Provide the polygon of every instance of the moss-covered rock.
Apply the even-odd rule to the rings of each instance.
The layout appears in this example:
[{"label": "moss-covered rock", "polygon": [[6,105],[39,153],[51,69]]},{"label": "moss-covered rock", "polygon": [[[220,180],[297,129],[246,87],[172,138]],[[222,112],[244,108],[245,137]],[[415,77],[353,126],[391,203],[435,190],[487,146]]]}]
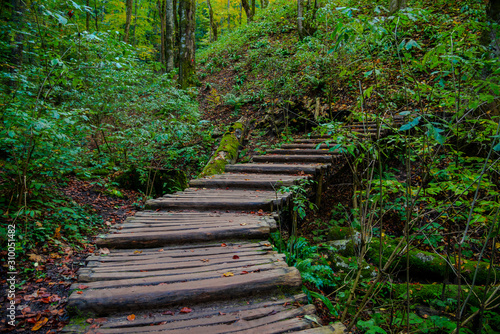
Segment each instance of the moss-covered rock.
[{"label": "moss-covered rock", "polygon": [[[337,254],[331,257],[331,266],[338,275],[346,274],[352,271],[357,271],[357,263],[358,259],[355,257],[345,257]],[[365,278],[374,278],[377,274],[377,268],[369,264],[363,260],[362,265],[361,263],[362,269],[361,276]]]},{"label": "moss-covered rock", "polygon": [[[448,265],[444,258],[434,253],[424,251],[417,249],[411,249],[409,253],[410,257],[410,276],[416,278],[423,278],[429,280],[441,280],[445,278],[446,268]],[[486,283],[489,269],[489,263],[465,260],[461,261],[460,270],[462,277],[466,279],[468,283],[471,283],[476,269],[479,266],[477,277],[475,282],[480,285]],[[385,264],[391,254],[397,246],[399,239],[386,238],[383,247],[382,263]],[[378,264],[380,259],[379,254],[379,247],[380,243],[379,239],[373,239],[368,250],[367,256],[373,263]],[[406,251],[400,250],[400,254],[390,268],[391,271],[398,272],[405,272],[406,264]],[[499,276],[500,270],[497,265],[492,274]],[[457,262],[455,258],[451,256],[450,261],[456,267]],[[454,270],[450,270],[450,277],[453,278],[453,274],[458,268]]]},{"label": "moss-covered rock", "polygon": [[234,163],[237,161],[238,157],[239,148],[243,141],[246,128],[244,121],[240,120],[232,125],[223,136],[217,149],[205,167],[199,177],[204,177],[222,173],[225,169],[225,165]]},{"label": "moss-covered rock", "polygon": [[354,235],[356,231],[351,227],[346,227],[334,226],[328,231],[328,235],[327,236],[328,240],[339,240],[348,239]]}]

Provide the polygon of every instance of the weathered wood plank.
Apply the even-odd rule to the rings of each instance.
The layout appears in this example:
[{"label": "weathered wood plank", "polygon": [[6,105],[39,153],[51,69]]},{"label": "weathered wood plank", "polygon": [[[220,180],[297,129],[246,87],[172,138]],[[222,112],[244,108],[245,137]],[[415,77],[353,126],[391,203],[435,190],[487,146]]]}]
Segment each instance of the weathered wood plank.
[{"label": "weathered wood plank", "polygon": [[140,287],[131,287],[107,289],[85,289],[82,294],[72,293],[68,300],[68,308],[71,312],[82,311],[90,311],[100,315],[117,311],[134,310],[146,308],[164,307],[168,305],[173,305],[188,301],[192,303],[217,299],[221,296],[228,298],[237,297],[258,291],[262,292],[282,286],[297,287],[301,285],[301,279],[300,274],[296,268],[280,268],[280,269],[265,271],[248,275],[242,275],[197,281],[193,282]]},{"label": "weathered wood plank", "polygon": [[331,152],[329,148],[310,149],[310,148],[306,149],[300,148],[293,148],[291,149],[276,149],[269,152],[269,154],[288,155],[326,155],[331,154],[331,155],[340,153],[339,150],[332,150]]},{"label": "weathered wood plank", "polygon": [[262,156],[254,156],[251,161],[258,162],[307,162],[328,163],[333,163],[333,155],[264,155]]},{"label": "weathered wood plank", "polygon": [[258,173],[283,173],[298,174],[296,173],[315,174],[321,169],[327,167],[323,164],[269,164],[247,163],[242,164],[232,165],[226,165],[226,172],[235,172]]}]

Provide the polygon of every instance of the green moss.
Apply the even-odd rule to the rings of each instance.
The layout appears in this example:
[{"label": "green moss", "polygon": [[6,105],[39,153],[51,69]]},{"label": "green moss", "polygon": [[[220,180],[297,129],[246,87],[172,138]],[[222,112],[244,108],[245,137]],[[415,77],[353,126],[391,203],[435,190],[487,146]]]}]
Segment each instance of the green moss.
[{"label": "green moss", "polygon": [[355,232],[355,230],[351,227],[342,227],[336,226],[331,228],[328,232],[328,240],[341,240],[350,238]]},{"label": "green moss", "polygon": [[[424,251],[413,248],[410,252],[410,275],[413,277],[422,277],[428,279],[440,280],[444,279],[447,264],[444,258],[434,253]],[[479,266],[478,273],[476,279],[476,284],[485,284],[487,281],[487,277],[489,269],[489,264],[485,262],[463,260],[460,267],[462,276],[471,284],[477,266]],[[393,239],[387,238],[384,243],[382,259],[382,263],[386,263],[389,257],[396,247],[399,241],[398,239]],[[379,246],[380,244],[378,239],[373,239],[368,250],[368,258],[372,260],[375,264],[379,264]],[[395,272],[400,271],[404,271],[406,267],[406,258],[405,253],[400,255],[389,269]],[[450,260],[452,264],[456,264],[456,260],[453,256]],[[496,275],[500,274],[500,269],[495,267]],[[450,270],[451,277],[453,277],[453,271]]]},{"label": "green moss", "polygon": [[210,176],[224,172],[225,165],[229,163],[235,163],[238,158],[238,151],[242,140],[244,136],[244,123],[236,122],[225,133],[222,138],[218,148],[213,155],[203,170],[199,177]]}]

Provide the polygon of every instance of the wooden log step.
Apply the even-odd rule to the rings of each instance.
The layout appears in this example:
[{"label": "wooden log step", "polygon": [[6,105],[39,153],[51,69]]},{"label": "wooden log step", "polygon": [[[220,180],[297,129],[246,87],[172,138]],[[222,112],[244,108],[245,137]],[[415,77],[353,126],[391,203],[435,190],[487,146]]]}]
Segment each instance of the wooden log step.
[{"label": "wooden log step", "polygon": [[262,156],[254,156],[252,159],[253,162],[305,162],[326,163],[332,163],[333,159],[332,155],[264,155]]},{"label": "wooden log step", "polygon": [[280,147],[283,149],[325,149],[329,150],[334,148],[337,147],[337,143],[330,141],[331,142],[326,142],[322,144],[314,144],[308,143],[310,144],[304,143],[296,143],[284,144]]},{"label": "wooden log step", "polygon": [[264,301],[253,298],[248,298],[235,300],[222,300],[215,303],[200,305],[189,305],[192,311],[188,313],[180,313],[181,307],[173,308],[168,309],[168,313],[164,309],[157,311],[136,312],[135,320],[132,322],[127,319],[130,314],[126,314],[99,319],[99,322],[95,322],[98,328],[90,328],[91,325],[86,322],[80,323],[72,322],[62,330],[63,333],[93,333],[106,331],[109,333],[120,333],[129,331],[135,333],[154,331],[157,326],[169,324],[176,328],[187,328],[197,326],[203,321],[211,321],[203,324],[215,324],[230,323],[235,321],[228,321],[222,317],[228,315],[234,315],[238,316],[238,320],[252,320],[257,319],[299,307],[307,302],[307,297],[304,293],[298,295],[286,298],[267,298]]},{"label": "wooden log step", "polygon": [[232,298],[257,292],[263,292],[278,288],[279,285],[293,288],[301,286],[301,279],[300,274],[296,268],[291,268],[281,268],[249,274],[177,283],[104,289],[84,289],[81,294],[73,293],[69,296],[67,309],[71,312],[92,312],[98,315],[103,315],[118,311],[128,311],[147,308],[157,308],[189,302],[191,304],[218,299],[222,296],[226,298]]},{"label": "wooden log step", "polygon": [[292,330],[303,329],[312,327],[312,322],[305,319],[298,319],[308,315],[314,314],[315,310],[314,305],[307,305],[296,308],[292,306],[288,307],[273,307],[273,311],[267,308],[236,312],[205,318],[201,318],[194,320],[178,322],[170,322],[166,324],[162,324],[148,328],[125,328],[125,332],[120,332],[119,329],[99,330],[99,333],[159,333],[182,334],[188,333],[193,334],[220,333],[284,333]]},{"label": "wooden log step", "polygon": [[285,263],[283,257],[275,255],[276,256],[262,257],[251,260],[245,260],[230,263],[226,262],[220,263],[211,263],[199,266],[186,267],[179,269],[170,269],[146,271],[128,272],[124,271],[118,272],[95,272],[91,270],[82,270],[79,274],[79,282],[89,282],[106,281],[121,280],[152,277],[159,276],[175,276],[180,277],[183,275],[206,272],[217,270],[225,270],[224,272],[230,271],[238,266],[243,266],[246,271],[250,272],[254,270],[253,268],[258,266],[270,264],[277,262],[280,263]]},{"label": "wooden log step", "polygon": [[[190,281],[223,277],[224,273],[231,272],[238,276],[243,272],[249,273],[275,269],[288,266],[285,261],[276,262],[278,261],[261,264],[257,264],[247,265],[248,261],[239,264],[235,263],[231,264],[226,262],[222,265],[213,266],[209,269],[203,268],[207,270],[172,275],[168,274],[151,276],[136,278],[129,278],[113,280],[104,280],[94,281],[84,284],[88,287],[94,289],[147,285],[163,284]],[[72,285],[71,289],[78,289],[79,283],[76,283]]]},{"label": "wooden log step", "polygon": [[244,249],[267,250],[272,249],[271,244],[267,241],[256,242],[254,241],[242,241],[234,242],[226,241],[223,243],[219,242],[201,243],[195,243],[187,245],[179,245],[154,248],[150,248],[133,251],[129,249],[114,249],[108,250],[109,253],[89,257],[89,258],[96,257],[104,259],[134,256],[153,255],[159,252],[163,252],[168,251],[173,253],[196,254],[202,254],[205,252],[211,252],[215,250],[218,252],[222,252],[221,247],[230,251],[233,249]]},{"label": "wooden log step", "polygon": [[335,154],[339,154],[339,150],[331,150],[331,152],[329,148],[309,149],[296,148],[292,149],[276,149],[269,152],[271,154],[292,155],[318,155]]},{"label": "wooden log step", "polygon": [[139,260],[157,259],[162,257],[173,258],[182,258],[186,259],[214,255],[228,254],[249,253],[265,254],[273,250],[271,244],[260,245],[257,247],[229,246],[225,243],[218,243],[216,247],[197,248],[175,249],[168,249],[160,248],[153,249],[129,250],[126,252],[121,251],[115,253],[115,249],[110,250],[110,254],[102,255],[92,255],[86,258],[86,262],[112,263],[116,263]]},{"label": "wooden log step", "polygon": [[[180,264],[184,267],[189,266],[202,266],[206,263],[210,264],[212,263],[235,262],[233,257],[237,256],[237,260],[248,260],[257,259],[260,257],[264,257],[269,258],[269,254],[273,255],[277,253],[270,251],[244,251],[232,250],[234,251],[220,254],[211,254],[185,257],[181,256],[169,256],[169,253],[165,256],[149,257],[132,257],[127,261],[90,261],[84,270],[90,269],[95,271],[99,270],[104,271],[140,271],[144,266],[165,269],[166,265],[173,264]],[[134,268],[130,268],[131,264],[135,266]]]},{"label": "wooden log step", "polygon": [[331,137],[324,137],[326,138],[321,138],[297,139],[293,142],[295,143],[308,144],[315,144],[322,143],[328,140],[333,142],[333,138]]},{"label": "wooden log step", "polygon": [[227,190],[219,191],[212,189],[198,189],[198,191],[186,191],[181,194],[173,195],[168,195],[160,198],[146,201],[146,205],[152,209],[215,209],[238,210],[252,210],[256,211],[261,210],[272,211],[272,209],[287,203],[291,194],[289,193],[281,193],[272,191],[246,190]]},{"label": "wooden log step", "polygon": [[226,172],[256,173],[279,173],[298,174],[302,173],[307,174],[314,174],[318,173],[322,169],[327,168],[328,164],[286,164],[246,163],[242,163],[244,164],[226,165]]},{"label": "wooden log step", "polygon": [[295,176],[284,174],[263,174],[226,173],[222,174],[216,175],[210,177],[199,179],[191,180],[189,184],[193,187],[210,188],[241,188],[276,189],[282,186],[290,186],[298,183],[301,179],[305,179],[310,177],[309,175]]},{"label": "wooden log step", "polygon": [[267,238],[271,230],[270,226],[249,226],[231,225],[229,226],[201,227],[194,229],[183,229],[175,231],[158,228],[154,229],[150,232],[138,231],[133,231],[128,233],[112,234],[97,239],[96,244],[100,247],[119,248],[156,247],[172,244],[180,244],[188,242],[195,242],[221,240],[234,238],[251,239]]}]

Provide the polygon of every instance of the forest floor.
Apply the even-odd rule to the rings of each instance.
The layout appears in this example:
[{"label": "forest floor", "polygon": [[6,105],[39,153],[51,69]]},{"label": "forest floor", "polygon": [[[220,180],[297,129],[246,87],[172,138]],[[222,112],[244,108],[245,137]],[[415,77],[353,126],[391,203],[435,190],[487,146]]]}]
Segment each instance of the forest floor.
[{"label": "forest floor", "polygon": [[[65,309],[70,287],[77,279],[76,271],[84,264],[84,259],[96,250],[91,241],[95,236],[88,235],[81,245],[69,244],[53,247],[41,242],[24,260],[17,263],[17,268],[23,268],[18,277],[18,289],[15,295],[17,319],[19,323],[14,328],[6,324],[7,319],[6,308],[2,307],[1,311],[0,330],[11,333],[20,333],[28,331],[36,331],[40,333],[54,333],[60,330],[68,323],[69,319]],[[103,190],[95,185],[95,180],[81,180],[74,177],[68,177],[65,186],[60,189],[65,197],[76,202],[79,206],[84,206],[94,213],[101,216],[104,221],[104,228],[97,233],[105,233],[111,226],[122,222],[128,216],[132,215],[137,211],[134,203],[138,202],[139,192],[127,190],[120,190],[125,198],[118,198],[105,194]],[[7,301],[7,295],[1,295],[0,302],[3,306]],[[33,262],[39,263],[35,268]],[[7,276],[2,271],[2,277]],[[5,284],[5,278],[0,283]]]}]

